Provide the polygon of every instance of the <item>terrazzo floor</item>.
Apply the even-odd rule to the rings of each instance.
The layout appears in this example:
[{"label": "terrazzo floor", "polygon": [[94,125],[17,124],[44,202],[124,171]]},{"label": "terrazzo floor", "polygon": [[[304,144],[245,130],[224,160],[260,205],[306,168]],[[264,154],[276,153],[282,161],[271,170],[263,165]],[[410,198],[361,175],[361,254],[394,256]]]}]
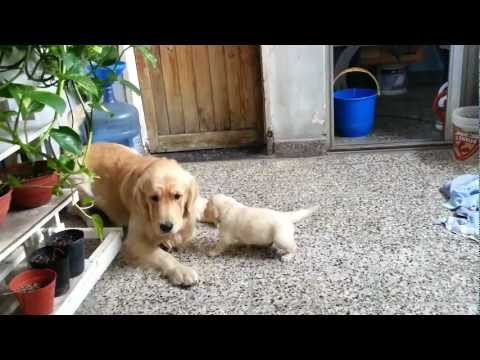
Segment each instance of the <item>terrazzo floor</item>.
[{"label": "terrazzo floor", "polygon": [[245,204],[290,210],[314,204],[323,205],[317,213],[297,226],[296,239],[299,246],[298,254],[291,262],[283,263],[268,249],[238,248],[216,258],[204,256],[204,249],[212,244],[216,235],[215,229],[200,224],[193,249],[176,254],[179,260],[194,267],[200,275],[200,284],[188,289],[178,288],[171,285],[156,272],[136,269],[125,264],[120,255],[105,273],[78,310],[76,314],[479,314],[479,283],[480,263],[478,242],[448,233],[443,227],[431,224],[436,219],[450,213],[442,207],[443,198],[437,189],[445,180],[467,172],[479,171],[473,166],[461,166],[452,161],[446,150],[370,153],[336,153],[320,157],[296,159],[257,159],[183,163],[197,177],[203,195],[220,192],[233,196]]}]

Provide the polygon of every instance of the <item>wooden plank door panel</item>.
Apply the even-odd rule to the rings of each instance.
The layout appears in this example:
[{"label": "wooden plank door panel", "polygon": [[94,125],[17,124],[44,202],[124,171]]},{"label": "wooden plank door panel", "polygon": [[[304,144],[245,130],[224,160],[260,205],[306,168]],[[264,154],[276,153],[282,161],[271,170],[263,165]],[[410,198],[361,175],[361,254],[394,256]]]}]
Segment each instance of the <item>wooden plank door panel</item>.
[{"label": "wooden plank door panel", "polygon": [[209,52],[209,61],[212,87],[212,91],[214,110],[214,117],[216,129],[218,131],[230,129],[230,121],[228,100],[227,81],[224,50],[223,46],[219,45],[208,46]]},{"label": "wooden plank door panel", "polygon": [[227,78],[227,85],[229,108],[230,128],[236,130],[244,128],[246,123],[246,114],[245,110],[242,106],[241,92],[240,88],[241,84],[241,73],[240,75],[241,68],[240,51],[239,46],[233,45],[225,45],[225,54]]},{"label": "wooden plank door panel", "polygon": [[180,134],[185,133],[185,125],[183,113],[183,108],[178,71],[176,52],[175,46],[171,45],[159,45],[160,57],[160,63],[164,77],[165,90],[167,105],[169,130],[170,128],[170,134]]},{"label": "wooden plank door panel", "polygon": [[158,60],[157,66],[148,68],[143,59],[137,53],[137,65],[149,139],[152,151],[160,152],[238,146],[263,142],[263,107],[260,60],[259,50],[257,46],[216,45],[159,45],[152,48]]},{"label": "wooden plank door panel", "polygon": [[240,72],[241,78],[241,98],[244,103],[242,105],[246,114],[244,128],[255,128],[258,117],[258,111],[260,103],[258,100],[260,95],[259,91],[259,67],[257,61],[256,52],[257,48],[254,46],[240,46],[240,60],[241,68]]},{"label": "wooden plank door panel", "polygon": [[196,89],[192,51],[192,46],[185,45],[181,45],[176,47],[177,62],[181,92],[182,101],[185,125],[185,133],[195,133],[200,131],[198,110],[198,106],[196,96]]},{"label": "wooden plank door panel", "polygon": [[204,45],[198,45],[196,46],[192,46],[192,51],[194,67],[194,73],[198,106],[198,110],[200,127],[200,132],[208,131],[212,131],[216,130],[215,122],[213,120],[214,113],[213,100],[213,94],[210,75],[209,57],[208,46]]}]

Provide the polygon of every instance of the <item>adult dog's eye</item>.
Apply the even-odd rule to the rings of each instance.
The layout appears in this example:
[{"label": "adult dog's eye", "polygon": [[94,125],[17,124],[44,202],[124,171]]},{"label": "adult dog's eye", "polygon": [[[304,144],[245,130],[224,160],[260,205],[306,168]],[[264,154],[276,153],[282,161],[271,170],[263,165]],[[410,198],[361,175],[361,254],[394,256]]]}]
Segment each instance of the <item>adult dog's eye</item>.
[{"label": "adult dog's eye", "polygon": [[155,202],[158,202],[159,200],[159,199],[158,195],[154,195],[150,197],[151,200]]},{"label": "adult dog's eye", "polygon": [[175,194],[174,197],[176,200],[180,199],[181,198],[181,194]]}]

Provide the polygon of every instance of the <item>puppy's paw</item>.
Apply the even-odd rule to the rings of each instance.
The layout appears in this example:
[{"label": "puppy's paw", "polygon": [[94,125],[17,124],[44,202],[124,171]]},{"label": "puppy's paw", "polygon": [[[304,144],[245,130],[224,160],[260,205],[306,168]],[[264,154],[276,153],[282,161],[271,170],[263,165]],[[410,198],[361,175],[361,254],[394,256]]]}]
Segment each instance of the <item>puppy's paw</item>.
[{"label": "puppy's paw", "polygon": [[295,254],[293,253],[289,253],[282,255],[280,258],[282,262],[288,262],[292,260],[294,258]]},{"label": "puppy's paw", "polygon": [[168,278],[171,283],[175,285],[182,286],[191,286],[198,282],[199,278],[198,274],[195,270],[185,265],[179,264],[168,274]]},{"label": "puppy's paw", "polygon": [[207,255],[211,257],[215,257],[219,255],[225,251],[227,247],[226,245],[220,244],[210,249],[207,253]]},{"label": "puppy's paw", "polygon": [[214,249],[213,249],[209,251],[208,250],[207,255],[210,257],[215,257],[221,254],[220,253],[220,252]]}]

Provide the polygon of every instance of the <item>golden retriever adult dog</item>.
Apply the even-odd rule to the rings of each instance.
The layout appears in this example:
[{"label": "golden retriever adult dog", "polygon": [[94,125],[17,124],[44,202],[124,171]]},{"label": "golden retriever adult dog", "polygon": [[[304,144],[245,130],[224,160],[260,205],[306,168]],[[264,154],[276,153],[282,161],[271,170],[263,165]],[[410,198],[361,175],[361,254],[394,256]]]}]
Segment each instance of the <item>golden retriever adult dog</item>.
[{"label": "golden retriever adult dog", "polygon": [[182,264],[173,256],[160,247],[180,247],[186,245],[192,238],[197,216],[196,211],[198,192],[198,187],[193,176],[179,165],[175,160],[140,155],[125,146],[114,144],[101,143],[92,145],[87,160],[87,165],[99,177],[86,192],[92,194],[98,207],[116,224],[128,226],[128,234],[124,244],[124,249],[127,261],[137,265],[159,269],[174,285],[190,286],[198,281],[197,272],[189,266]]}]

